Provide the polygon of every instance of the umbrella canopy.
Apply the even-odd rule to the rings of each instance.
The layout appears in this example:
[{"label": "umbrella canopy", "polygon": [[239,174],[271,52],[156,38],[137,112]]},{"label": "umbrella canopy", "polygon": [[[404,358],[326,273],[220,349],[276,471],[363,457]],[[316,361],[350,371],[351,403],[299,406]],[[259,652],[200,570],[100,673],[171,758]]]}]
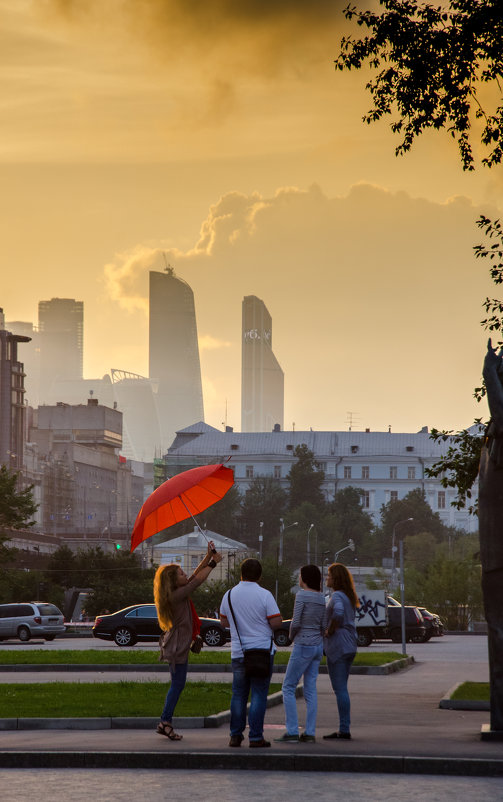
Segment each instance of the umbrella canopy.
[{"label": "umbrella canopy", "polygon": [[142,542],[157,533],[177,523],[204,511],[222,498],[234,483],[234,471],[222,464],[212,464],[191,469],[174,476],[158,487],[146,500],[139,512],[133,528],[131,540],[131,553]]}]

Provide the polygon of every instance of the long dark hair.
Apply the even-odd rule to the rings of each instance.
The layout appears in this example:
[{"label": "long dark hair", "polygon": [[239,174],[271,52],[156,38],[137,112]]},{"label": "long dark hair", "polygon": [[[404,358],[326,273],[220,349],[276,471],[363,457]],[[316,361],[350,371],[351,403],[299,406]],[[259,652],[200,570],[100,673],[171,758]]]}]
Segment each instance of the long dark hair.
[{"label": "long dark hair", "polygon": [[332,588],[334,591],[338,590],[344,592],[350,601],[354,610],[360,606],[353,579],[351,574],[345,565],[340,563],[333,563],[327,568],[332,581]]}]

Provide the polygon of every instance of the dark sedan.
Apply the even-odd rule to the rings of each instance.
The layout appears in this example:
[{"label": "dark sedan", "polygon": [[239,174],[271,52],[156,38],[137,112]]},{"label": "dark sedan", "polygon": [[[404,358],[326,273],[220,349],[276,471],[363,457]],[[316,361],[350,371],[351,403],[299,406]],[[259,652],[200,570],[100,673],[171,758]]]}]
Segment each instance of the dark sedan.
[{"label": "dark sedan", "polygon": [[[105,640],[113,641],[119,646],[125,647],[134,645],[138,642],[157,642],[162,632],[158,622],[156,608],[154,604],[140,604],[127,607],[112,614],[100,615],[96,617],[92,630],[94,637]],[[201,618],[201,635],[206,645],[211,646],[223,646],[230,638],[230,632],[222,626],[219,620],[208,618]]]}]

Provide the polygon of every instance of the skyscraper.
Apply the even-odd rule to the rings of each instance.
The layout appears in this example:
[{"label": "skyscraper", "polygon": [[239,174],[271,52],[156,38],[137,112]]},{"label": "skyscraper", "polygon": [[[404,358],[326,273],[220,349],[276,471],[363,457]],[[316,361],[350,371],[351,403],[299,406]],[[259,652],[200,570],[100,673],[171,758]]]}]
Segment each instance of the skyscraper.
[{"label": "skyscraper", "polygon": [[39,334],[40,356],[40,392],[39,399],[40,403],[53,403],[60,399],[52,398],[51,388],[54,381],[59,380],[83,379],[83,303],[72,299],[54,298],[48,301],[39,301]]},{"label": "skyscraper", "polygon": [[260,432],[271,431],[277,423],[283,429],[284,409],[284,374],[272,350],[272,319],[263,301],[253,295],[244,297],[242,305],[242,386],[241,409],[241,428],[243,432]]},{"label": "skyscraper", "polygon": [[186,282],[175,276],[173,268],[168,267],[164,273],[151,271],[149,275],[149,377],[158,381],[157,399],[163,451],[169,447],[177,430],[204,419],[203,401],[194,299],[192,290]]},{"label": "skyscraper", "polygon": [[28,343],[30,338],[12,333],[2,328],[0,332],[0,465],[6,465],[8,469],[16,471],[23,469],[23,454],[25,438],[24,373],[23,363],[18,360],[18,343]]}]

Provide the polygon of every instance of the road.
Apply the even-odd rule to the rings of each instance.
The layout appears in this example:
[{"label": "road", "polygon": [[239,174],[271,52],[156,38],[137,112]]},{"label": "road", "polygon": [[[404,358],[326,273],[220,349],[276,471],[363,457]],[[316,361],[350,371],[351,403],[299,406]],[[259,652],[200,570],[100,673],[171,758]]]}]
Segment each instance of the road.
[{"label": "road", "polygon": [[253,802],[257,799],[278,802],[291,802],[292,798],[303,800],[314,796],[317,802],[332,802],[340,798],[348,802],[456,802],[489,799],[495,802],[503,799],[502,778],[438,777],[433,776],[308,772],[272,772],[161,770],[119,770],[108,769],[90,770],[10,769],[0,771],[0,786],[2,790],[2,802],[21,802],[38,798],[43,788],[43,797],[54,802],[80,802],[112,800],[116,802],[139,799],[143,802],[160,802],[179,798],[196,799],[204,795],[205,800],[223,802]]}]

